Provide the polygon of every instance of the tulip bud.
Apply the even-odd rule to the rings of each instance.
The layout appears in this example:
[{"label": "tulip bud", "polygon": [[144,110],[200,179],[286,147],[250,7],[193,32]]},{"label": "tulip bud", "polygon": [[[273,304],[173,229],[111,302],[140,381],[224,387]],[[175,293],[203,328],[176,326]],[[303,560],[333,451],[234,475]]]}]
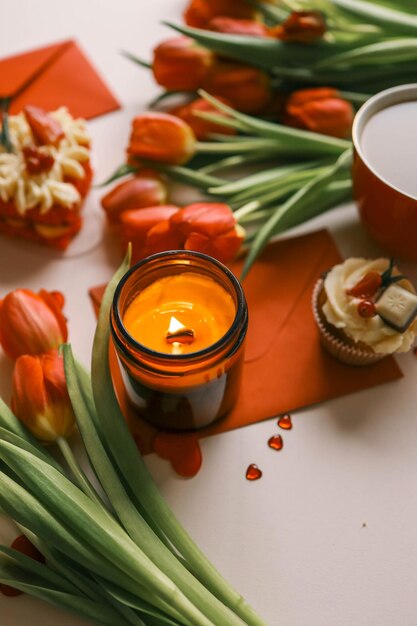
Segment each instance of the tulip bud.
[{"label": "tulip bud", "polygon": [[246,113],[255,113],[261,111],[269,102],[271,98],[271,91],[269,78],[262,70],[236,63],[219,62],[215,64],[206,81],[204,87],[209,93],[217,97],[222,97],[230,102],[233,108]]},{"label": "tulip bud", "polygon": [[191,250],[203,253],[213,257],[224,263],[227,263],[235,258],[241,247],[245,238],[245,231],[240,225],[236,224],[233,228],[218,236],[212,239],[200,233],[192,232],[187,239],[184,246],[184,250]]},{"label": "tulip bud", "polygon": [[44,354],[35,356],[25,355],[18,358],[15,364],[12,383],[12,409],[15,414],[35,437],[44,442],[54,442],[60,437],[68,437],[73,432],[75,425],[75,419],[67,389],[63,360],[56,350],[51,350]]},{"label": "tulip bud", "polygon": [[206,28],[212,31],[221,33],[247,36],[264,37],[268,37],[269,33],[268,28],[261,22],[255,20],[243,19],[239,19],[223,16],[219,16],[212,19],[207,23]]},{"label": "tulip bud", "polygon": [[194,155],[196,139],[192,130],[187,124],[177,117],[164,113],[151,112],[140,115],[133,119],[129,145],[127,150],[129,158],[142,159],[170,164],[183,164]]},{"label": "tulip bud", "polygon": [[118,184],[101,199],[101,203],[104,210],[110,223],[115,224],[120,222],[121,215],[124,211],[159,205],[167,201],[167,188],[157,174],[148,169],[147,172],[128,179]]},{"label": "tulip bud", "polygon": [[5,352],[13,359],[25,354],[39,354],[57,347],[67,340],[67,331],[66,320],[62,312],[64,300],[63,295],[58,292],[48,292],[42,289],[38,294],[26,289],[16,289],[8,294],[0,303],[0,342]]},{"label": "tulip bud", "polygon": [[171,217],[171,223],[181,232],[187,237],[191,232],[199,232],[210,237],[215,237],[234,227],[236,220],[230,208],[227,204],[221,203],[201,202],[188,205]]},{"label": "tulip bud", "polygon": [[321,38],[326,31],[326,23],[322,14],[318,11],[293,11],[283,23],[270,29],[270,35],[286,42],[303,43],[309,44]]},{"label": "tulip bud", "polygon": [[146,256],[149,255],[169,250],[183,249],[184,245],[184,236],[176,230],[168,218],[154,225],[149,231],[146,238],[145,248],[144,252]]},{"label": "tulip bud", "polygon": [[198,251],[212,256],[225,263],[233,259],[239,250],[243,242],[245,233],[241,227],[236,224],[236,220],[229,206],[222,203],[195,203],[185,207],[173,215],[170,219],[172,226],[185,237],[184,249]]},{"label": "tulip bud", "polygon": [[[163,236],[153,235],[149,240],[149,235],[153,228],[164,222],[168,223],[169,218],[179,210],[178,206],[170,205],[164,205],[126,211],[121,215],[120,224],[120,234],[124,250],[130,241],[132,244],[132,259],[134,263],[150,254],[168,249],[181,247],[180,242],[177,243],[177,239],[167,241],[165,232]],[[162,237],[164,241],[163,245],[159,242]]]},{"label": "tulip bud", "polygon": [[[227,114],[217,109],[209,102],[202,98],[198,98],[189,104],[172,108],[169,112],[185,121],[192,129],[198,140],[204,140],[208,138],[211,133],[218,133],[230,135],[234,135],[237,133],[236,129],[211,122],[197,116],[195,113],[202,112],[208,112],[225,117],[229,117]],[[221,101],[229,105],[231,104],[223,98],[217,98]]]},{"label": "tulip bud", "polygon": [[352,105],[341,97],[336,89],[328,88],[313,88],[295,91],[288,99],[285,108],[283,119],[284,124],[336,137],[343,138],[349,137],[351,130],[354,114]]},{"label": "tulip bud", "polygon": [[154,77],[157,83],[169,90],[182,91],[195,91],[201,87],[214,61],[214,54],[207,49],[195,43],[193,39],[185,36],[180,36],[161,43],[154,50],[154,57],[152,66]]},{"label": "tulip bud", "polygon": [[209,21],[213,18],[219,16],[223,16],[246,19],[252,19],[256,13],[254,9],[240,0],[190,0],[190,1],[183,15],[186,24],[193,27],[202,28],[206,28]]}]

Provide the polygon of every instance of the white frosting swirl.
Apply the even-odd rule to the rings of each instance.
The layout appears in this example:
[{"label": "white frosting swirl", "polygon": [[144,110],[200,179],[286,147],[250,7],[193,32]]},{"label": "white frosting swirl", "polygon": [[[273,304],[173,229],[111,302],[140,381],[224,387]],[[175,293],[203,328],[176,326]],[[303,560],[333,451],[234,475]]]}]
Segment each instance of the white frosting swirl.
[{"label": "white frosting swirl", "polygon": [[13,202],[19,214],[24,215],[27,210],[39,206],[42,214],[46,212],[55,204],[68,208],[76,207],[81,199],[79,192],[73,184],[64,180],[68,178],[81,179],[85,177],[85,170],[81,164],[89,160],[89,138],[85,121],[81,119],[74,119],[64,106],[49,114],[62,126],[65,135],[56,146],[49,145],[42,147],[43,151],[51,155],[55,161],[51,170],[37,174],[31,174],[26,170],[25,159],[22,151],[25,146],[34,145],[36,142],[30,127],[23,112],[9,118],[10,137],[15,153],[7,153],[4,148],[0,145],[0,199],[4,202]]},{"label": "white frosting swirl", "polygon": [[[370,271],[375,271],[381,274],[388,268],[389,260],[382,258],[371,260],[360,258],[351,258],[333,267],[327,275],[324,281],[324,287],[327,298],[322,310],[328,322],[342,331],[355,342],[362,342],[373,349],[375,353],[386,354],[409,351],[417,333],[417,319],[412,323],[404,333],[400,333],[386,324],[379,315],[368,318],[361,317],[358,312],[358,305],[362,298],[357,298],[347,293],[353,287]],[[408,280],[404,279],[398,283],[408,291],[416,292]],[[394,269],[393,275],[399,274],[398,270]]]}]

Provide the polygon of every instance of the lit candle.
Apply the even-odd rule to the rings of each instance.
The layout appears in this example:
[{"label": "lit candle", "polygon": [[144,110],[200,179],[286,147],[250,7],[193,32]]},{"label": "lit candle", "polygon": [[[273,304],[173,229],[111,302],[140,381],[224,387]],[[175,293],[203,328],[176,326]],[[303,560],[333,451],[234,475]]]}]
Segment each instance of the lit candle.
[{"label": "lit candle", "polygon": [[116,291],[111,318],[112,334],[121,365],[121,370],[129,398],[139,414],[156,425],[175,430],[185,430],[205,426],[226,414],[234,403],[237,395],[243,361],[243,347],[247,326],[247,310],[244,295],[238,281],[228,269],[210,257],[194,252],[175,251],[158,254],[143,260],[125,275]]},{"label": "lit candle", "polygon": [[158,279],[139,293],[129,305],[123,316],[123,323],[126,329],[135,340],[148,348],[162,353],[175,354],[185,354],[200,351],[217,342],[225,334],[232,324],[236,313],[236,308],[231,294],[213,279],[196,273],[187,272]]}]

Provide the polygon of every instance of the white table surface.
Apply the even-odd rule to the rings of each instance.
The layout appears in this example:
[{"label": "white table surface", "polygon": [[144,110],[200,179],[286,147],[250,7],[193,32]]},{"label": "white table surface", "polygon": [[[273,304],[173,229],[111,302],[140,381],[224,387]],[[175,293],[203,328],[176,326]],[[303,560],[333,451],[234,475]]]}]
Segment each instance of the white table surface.
[{"label": "white table surface", "polygon": [[[185,480],[176,476],[167,463],[152,455],[147,458],[158,485],[182,522],[224,575],[248,599],[271,626],[414,626],[417,622],[417,358],[411,353],[397,358],[405,374],[402,380],[299,411],[293,415],[293,430],[283,433],[285,449],[275,454],[265,443],[278,430],[275,419],[202,440],[203,466],[196,478]],[[97,119],[89,124],[93,139],[96,181],[102,180],[122,161],[131,120],[158,91],[150,74],[128,62],[118,53],[122,48],[148,59],[154,45],[171,34],[160,22],[164,18],[178,21],[185,0],[73,0],[69,3],[51,0],[15,0],[9,3],[1,26],[0,57],[68,38],[77,38],[123,104],[123,110]],[[0,240],[0,297],[15,287],[58,289],[65,293],[71,341],[78,356],[88,365],[95,322],[86,289],[109,279],[119,259],[118,248],[108,235],[98,235],[99,245],[85,255],[64,259],[42,249],[14,241]],[[331,229],[344,256],[377,256],[380,252],[361,229],[354,206],[348,204],[301,228],[306,231],[325,226]],[[0,626],[77,626],[84,622],[26,596],[10,599],[0,595]],[[103,191],[92,191],[86,205],[87,227],[101,234],[102,218],[98,200]],[[0,394],[7,400],[10,393],[11,361],[0,354]],[[264,472],[261,480],[250,484],[244,476],[248,463],[256,462]],[[7,520],[0,520],[0,542],[8,543],[17,533]],[[401,263],[401,267],[417,283],[417,264]]]}]

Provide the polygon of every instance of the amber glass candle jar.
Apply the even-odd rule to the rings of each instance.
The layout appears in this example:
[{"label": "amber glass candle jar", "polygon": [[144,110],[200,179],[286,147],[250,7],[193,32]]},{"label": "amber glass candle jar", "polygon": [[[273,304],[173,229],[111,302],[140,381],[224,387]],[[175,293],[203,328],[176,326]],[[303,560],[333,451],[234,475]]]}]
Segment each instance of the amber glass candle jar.
[{"label": "amber glass candle jar", "polygon": [[129,400],[139,415],[156,426],[166,429],[180,431],[203,428],[230,412],[238,394],[243,364],[244,342],[248,321],[247,305],[243,291],[238,280],[224,265],[209,256],[191,251],[170,251],[148,257],[129,270],[119,283],[115,293],[111,315],[111,330]]}]

